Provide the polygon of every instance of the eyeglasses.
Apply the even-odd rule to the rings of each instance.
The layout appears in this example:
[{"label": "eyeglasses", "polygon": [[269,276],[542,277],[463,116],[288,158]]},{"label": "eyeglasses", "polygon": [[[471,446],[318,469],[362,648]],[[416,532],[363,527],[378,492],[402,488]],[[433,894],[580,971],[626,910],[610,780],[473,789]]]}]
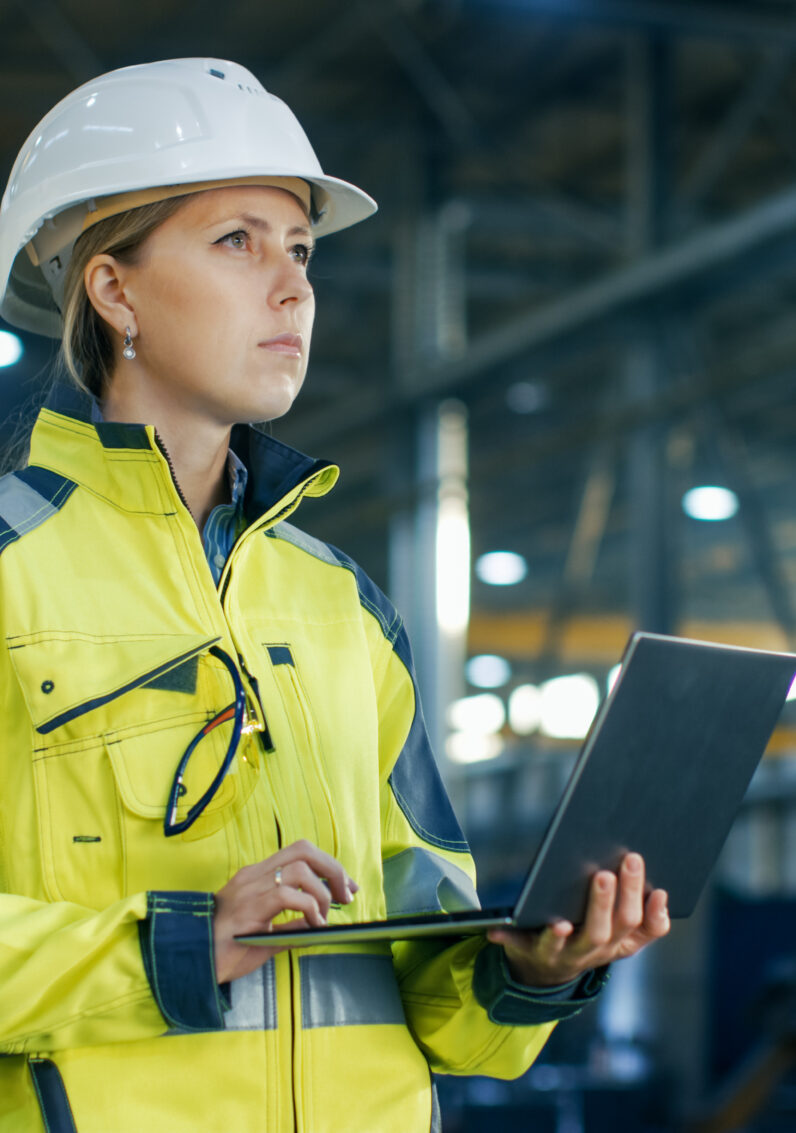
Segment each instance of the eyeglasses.
[{"label": "eyeglasses", "polygon": [[[265,725],[253,714],[248,714],[246,694],[239,671],[231,657],[219,646],[212,646],[208,652],[223,662],[232,677],[235,694],[234,700],[203,725],[186,749],[177,768],[170,791],[164,821],[164,832],[166,837],[177,835],[189,829],[206,808],[219,789],[233,762],[241,735],[264,730]],[[185,794],[184,775],[191,757],[202,740],[220,725],[233,720],[232,732],[225,757],[210,785],[198,801],[191,806],[183,819],[177,822],[178,800]]]}]

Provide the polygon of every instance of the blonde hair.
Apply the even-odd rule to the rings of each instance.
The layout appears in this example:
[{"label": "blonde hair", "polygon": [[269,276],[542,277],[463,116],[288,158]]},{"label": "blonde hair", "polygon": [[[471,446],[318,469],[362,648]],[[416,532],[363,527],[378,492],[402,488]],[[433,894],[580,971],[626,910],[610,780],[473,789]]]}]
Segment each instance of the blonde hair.
[{"label": "blonde hair", "polygon": [[180,208],[186,202],[184,197],[172,198],[144,205],[99,221],[80,236],[75,243],[65,280],[61,358],[66,371],[79,387],[96,397],[100,397],[112,371],[115,356],[111,330],[92,305],[84,286],[84,271],[91,259],[98,254],[107,254],[126,264],[135,263],[142,246],[151,233]]}]

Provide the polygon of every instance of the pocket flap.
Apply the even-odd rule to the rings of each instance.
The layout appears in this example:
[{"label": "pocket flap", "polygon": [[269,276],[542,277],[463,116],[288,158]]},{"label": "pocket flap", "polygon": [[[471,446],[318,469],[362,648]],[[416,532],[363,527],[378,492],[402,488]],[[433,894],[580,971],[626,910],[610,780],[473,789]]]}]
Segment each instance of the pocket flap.
[{"label": "pocket flap", "polygon": [[221,639],[192,634],[102,636],[64,631],[52,631],[8,638],[7,645],[34,726],[39,733],[46,734],[130,691],[154,680],[205,650]]}]

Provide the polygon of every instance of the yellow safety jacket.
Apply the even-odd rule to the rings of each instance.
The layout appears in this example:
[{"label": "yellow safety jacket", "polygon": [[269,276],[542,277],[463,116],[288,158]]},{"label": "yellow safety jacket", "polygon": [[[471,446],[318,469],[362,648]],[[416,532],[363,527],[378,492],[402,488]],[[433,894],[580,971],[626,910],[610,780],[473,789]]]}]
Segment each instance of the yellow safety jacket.
[{"label": "yellow safety jacket", "polygon": [[[597,991],[592,985],[558,1006],[511,983],[498,948],[474,937],[455,943],[305,949],[282,953],[251,976],[220,989],[214,981],[211,896],[243,865],[267,858],[283,845],[305,837],[338,858],[361,887],[352,906],[333,910],[330,920],[379,918],[391,913],[474,905],[474,867],[429,753],[403,624],[385,598],[350,559],[285,522],[304,495],[319,496],[330,490],[338,470],[248,429],[233,442],[251,472],[245,505],[250,525],[237,540],[217,588],[153,427],[91,422],[89,399],[60,387],[37,419],[28,468],[0,479],[0,589],[2,720],[0,818],[0,1133],[347,1133],[425,1133],[436,1126],[430,1072],[516,1076],[528,1068],[554,1025]],[[220,790],[191,829],[167,839],[162,824],[175,769],[196,731],[233,698],[229,672],[209,651],[215,642],[238,662],[252,712],[264,716],[265,730],[245,736]],[[187,770],[180,815],[202,794],[224,757],[226,740],[220,727],[199,744]]]}]

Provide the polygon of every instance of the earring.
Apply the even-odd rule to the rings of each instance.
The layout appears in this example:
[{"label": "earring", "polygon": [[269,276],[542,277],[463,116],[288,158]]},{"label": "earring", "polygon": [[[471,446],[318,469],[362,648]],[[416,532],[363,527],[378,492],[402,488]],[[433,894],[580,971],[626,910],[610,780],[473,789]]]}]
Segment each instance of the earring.
[{"label": "earring", "polygon": [[136,357],[136,352],[133,345],[130,328],[126,326],[126,332],[123,343],[123,356],[130,361]]}]

